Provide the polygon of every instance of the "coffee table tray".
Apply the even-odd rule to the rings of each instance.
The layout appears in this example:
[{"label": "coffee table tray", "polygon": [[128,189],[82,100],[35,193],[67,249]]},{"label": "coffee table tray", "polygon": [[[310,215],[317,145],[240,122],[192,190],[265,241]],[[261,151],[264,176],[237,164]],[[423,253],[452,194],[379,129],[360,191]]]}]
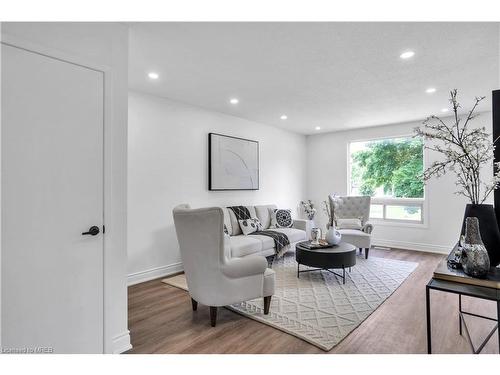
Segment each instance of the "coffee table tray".
[{"label": "coffee table tray", "polygon": [[308,241],[300,242],[300,245],[305,247],[306,248],[311,250],[318,249],[331,248],[335,246],[336,245],[329,244],[327,241],[323,240],[319,240],[319,244],[312,244],[312,241]]}]

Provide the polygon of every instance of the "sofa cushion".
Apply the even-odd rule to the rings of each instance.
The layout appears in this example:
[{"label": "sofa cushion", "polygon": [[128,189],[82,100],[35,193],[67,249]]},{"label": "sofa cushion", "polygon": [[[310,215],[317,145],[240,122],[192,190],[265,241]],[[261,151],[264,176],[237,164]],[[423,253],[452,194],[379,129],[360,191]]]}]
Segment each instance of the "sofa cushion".
[{"label": "sofa cushion", "polygon": [[278,232],[284,233],[289,239],[290,243],[293,243],[306,240],[306,232],[302,230],[294,228],[274,228],[271,230]]},{"label": "sofa cushion", "polygon": [[271,220],[271,228],[289,228],[293,226],[293,220],[291,214],[291,210],[289,209],[273,209],[275,210],[270,210]]},{"label": "sofa cushion", "polygon": [[359,248],[370,248],[371,244],[371,235],[360,230],[350,229],[339,229],[340,234],[341,233],[343,242],[351,243],[353,245]]},{"label": "sofa cushion", "polygon": [[231,253],[232,257],[241,257],[256,253],[262,252],[262,241],[258,238],[254,238],[258,236],[250,236],[238,235],[236,236],[231,236],[230,239]]},{"label": "sofa cushion", "polygon": [[244,235],[248,235],[255,232],[262,230],[262,226],[259,219],[254,217],[252,218],[241,220],[239,220],[239,224],[242,231]]},{"label": "sofa cushion", "polygon": [[267,229],[270,227],[271,223],[271,217],[270,212],[278,207],[275,205],[257,205],[259,206],[255,206],[256,216],[260,221],[263,227],[263,229]]},{"label": "sofa cushion", "polygon": [[[238,235],[242,234],[242,232],[237,218],[233,211],[229,208],[225,208],[228,210],[230,221],[232,227],[232,231],[231,235]],[[257,217],[255,209],[253,206],[244,206],[249,210],[250,214],[250,217]]]},{"label": "sofa cushion", "polygon": [[229,235],[233,235],[233,231],[230,217],[229,213],[229,209],[225,207],[221,207],[223,211],[223,218],[224,224],[227,230]]},{"label": "sofa cushion", "polygon": [[256,234],[252,234],[251,237],[259,240],[260,242],[261,240],[262,247],[262,251],[273,249],[275,245],[272,237],[261,235]]},{"label": "sofa cushion", "polygon": [[354,229],[361,230],[362,228],[362,220],[359,218],[340,218],[338,219],[337,220],[337,227],[340,229]]}]

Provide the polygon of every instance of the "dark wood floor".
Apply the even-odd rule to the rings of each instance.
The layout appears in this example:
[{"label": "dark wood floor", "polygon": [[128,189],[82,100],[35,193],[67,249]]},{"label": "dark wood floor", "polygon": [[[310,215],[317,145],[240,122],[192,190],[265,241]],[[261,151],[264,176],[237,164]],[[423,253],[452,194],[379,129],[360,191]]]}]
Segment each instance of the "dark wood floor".
[{"label": "dark wood floor", "polygon": [[[129,287],[129,324],[133,348],[127,353],[326,353],[314,346],[288,334],[225,309],[220,309],[216,328],[210,328],[208,307],[200,305],[197,312],[191,311],[191,303],[187,292],[164,284],[159,279]],[[426,353],[425,287],[435,267],[443,256],[435,254],[401,250],[383,250],[373,249],[369,255],[418,262],[419,266],[407,280],[368,318],[329,353]],[[470,353],[469,344],[458,332],[458,297],[432,290],[433,351],[437,353]],[[496,303],[463,297],[463,306],[465,310],[496,318]],[[468,321],[476,346],[495,324],[469,316]],[[498,353],[498,335],[495,334],[484,349],[483,353]]]}]

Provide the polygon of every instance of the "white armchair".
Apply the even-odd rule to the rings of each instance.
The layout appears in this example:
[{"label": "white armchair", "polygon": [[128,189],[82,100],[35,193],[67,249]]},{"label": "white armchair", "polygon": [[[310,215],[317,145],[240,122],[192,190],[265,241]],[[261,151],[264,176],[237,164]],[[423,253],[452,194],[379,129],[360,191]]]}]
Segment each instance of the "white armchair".
[{"label": "white armchair", "polygon": [[368,259],[369,251],[371,247],[371,234],[374,226],[368,222],[370,214],[371,196],[341,196],[329,195],[329,200],[331,211],[332,222],[339,219],[360,219],[361,223],[361,229],[343,228],[335,223],[337,228],[342,235],[342,240],[346,242],[350,243],[359,248],[360,252],[365,248],[365,258]]},{"label": "white armchair", "polygon": [[275,278],[274,271],[267,268],[267,259],[261,256],[251,256],[243,258],[231,258],[229,243],[223,232],[223,212],[221,208],[217,207],[190,209],[189,205],[181,205],[174,208],[173,215],[183,265],[192,302],[193,311],[197,311],[198,302],[210,307],[210,315],[212,328],[216,325],[217,307],[245,301],[264,296],[264,314],[268,314],[271,300],[275,287]]}]

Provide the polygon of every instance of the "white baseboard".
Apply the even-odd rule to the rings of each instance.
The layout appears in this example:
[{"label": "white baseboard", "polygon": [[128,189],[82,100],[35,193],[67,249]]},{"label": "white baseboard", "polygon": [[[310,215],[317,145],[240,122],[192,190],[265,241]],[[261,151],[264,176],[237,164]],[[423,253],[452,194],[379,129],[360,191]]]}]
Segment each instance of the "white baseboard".
[{"label": "white baseboard", "polygon": [[447,254],[451,251],[453,246],[449,246],[437,245],[425,243],[416,243],[412,242],[391,240],[379,239],[373,239],[372,242],[373,242],[372,246],[380,246],[384,247],[405,249],[418,251],[425,252],[437,253],[442,254]]},{"label": "white baseboard", "polygon": [[128,286],[134,285],[140,283],[162,277],[167,276],[179,272],[183,271],[182,262],[172,264],[154,268],[148,270],[140,271],[135,273],[129,274],[127,278],[127,282]]},{"label": "white baseboard", "polygon": [[128,329],[127,331],[119,335],[114,337],[112,340],[112,353],[115,354],[119,354],[124,352],[132,348],[132,346],[130,340],[130,333]]}]

